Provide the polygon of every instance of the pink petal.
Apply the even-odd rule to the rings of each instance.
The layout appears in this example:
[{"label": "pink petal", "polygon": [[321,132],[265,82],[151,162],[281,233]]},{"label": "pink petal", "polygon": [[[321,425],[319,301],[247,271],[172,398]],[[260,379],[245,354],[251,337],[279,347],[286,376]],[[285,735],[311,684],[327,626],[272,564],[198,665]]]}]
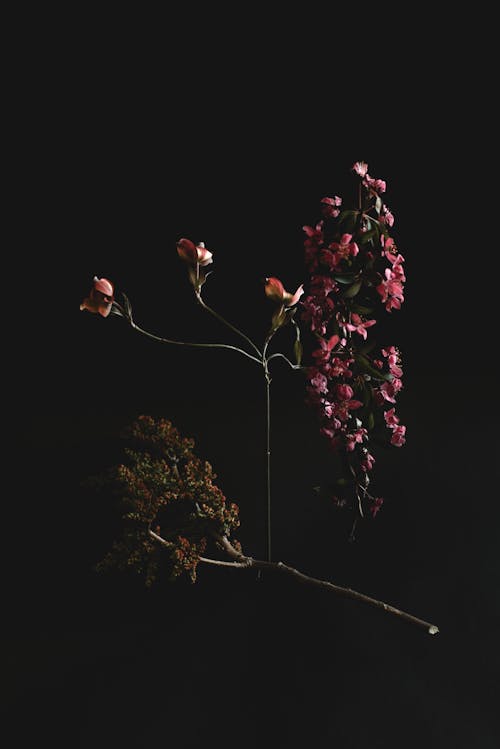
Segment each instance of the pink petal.
[{"label": "pink petal", "polygon": [[363,406],[362,402],[358,400],[349,400],[346,405],[349,410],[357,409]]},{"label": "pink petal", "polygon": [[111,303],[107,303],[101,302],[98,306],[98,312],[101,316],[105,317],[109,316],[110,313],[112,308],[112,304]]},{"label": "pink petal", "polygon": [[111,297],[113,296],[114,289],[111,282],[105,278],[100,278],[94,277],[94,289],[99,292],[106,296]]},{"label": "pink petal", "polygon": [[285,296],[286,306],[289,307],[293,306],[297,303],[304,292],[302,283],[297,289],[293,295],[291,295],[287,292],[285,292]]},{"label": "pink petal", "polygon": [[331,336],[328,341],[327,344],[327,350],[330,351],[336,346],[340,339],[338,335],[334,334],[336,335]]},{"label": "pink petal", "polygon": [[196,247],[194,243],[190,240],[186,238],[181,238],[177,243],[177,250],[180,257],[184,260],[192,264],[196,264],[198,261],[198,252]]},{"label": "pink petal", "polygon": [[200,242],[196,247],[197,258],[198,262],[201,266],[205,266],[213,262],[213,256],[211,252],[207,249],[205,247],[204,243]]},{"label": "pink petal", "polygon": [[266,296],[274,301],[282,302],[284,298],[285,292],[284,286],[280,280],[274,277],[266,278],[265,291]]}]

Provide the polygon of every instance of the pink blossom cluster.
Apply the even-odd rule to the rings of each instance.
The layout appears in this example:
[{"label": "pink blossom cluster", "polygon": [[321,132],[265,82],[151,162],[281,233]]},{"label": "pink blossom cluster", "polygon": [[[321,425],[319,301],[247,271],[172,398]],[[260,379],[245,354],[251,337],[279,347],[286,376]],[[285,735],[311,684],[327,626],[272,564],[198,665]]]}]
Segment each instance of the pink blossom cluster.
[{"label": "pink blossom cluster", "polygon": [[[386,191],[386,181],[369,177],[367,164],[357,161],[351,170],[360,178],[358,210],[339,210],[343,200],[338,197],[321,199],[322,220],[312,226],[304,226],[305,261],[311,276],[301,303],[301,318],[313,334],[312,363],[307,370],[307,401],[319,414],[320,430],[333,450],[343,450],[348,460],[348,478],[361,513],[364,504],[375,516],[384,500],[368,494],[369,474],[376,462],[370,447],[370,437],[391,434],[387,442],[400,448],[405,442],[405,429],[395,411],[396,397],[402,387],[402,370],[400,352],[393,346],[383,347],[374,357],[371,342],[367,342],[369,331],[376,323],[374,310],[381,302],[387,312],[400,308],[404,298],[404,260],[389,232],[395,218],[379,196]],[[336,496],[335,500],[339,507],[349,503]]]}]

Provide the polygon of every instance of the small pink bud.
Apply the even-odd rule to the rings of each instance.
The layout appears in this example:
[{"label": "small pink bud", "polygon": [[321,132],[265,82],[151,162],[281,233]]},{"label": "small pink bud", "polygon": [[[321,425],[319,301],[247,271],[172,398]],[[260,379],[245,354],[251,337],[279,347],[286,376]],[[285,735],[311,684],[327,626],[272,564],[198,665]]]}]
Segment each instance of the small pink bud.
[{"label": "small pink bud", "polygon": [[93,280],[93,286],[89,294],[80,305],[80,310],[86,310],[92,313],[97,313],[106,318],[110,314],[112,307],[114,290],[113,285],[109,280],[95,276]]},{"label": "small pink bud", "polygon": [[338,384],[336,387],[336,392],[339,399],[344,400],[350,400],[353,396],[354,392],[351,386],[344,384]]}]

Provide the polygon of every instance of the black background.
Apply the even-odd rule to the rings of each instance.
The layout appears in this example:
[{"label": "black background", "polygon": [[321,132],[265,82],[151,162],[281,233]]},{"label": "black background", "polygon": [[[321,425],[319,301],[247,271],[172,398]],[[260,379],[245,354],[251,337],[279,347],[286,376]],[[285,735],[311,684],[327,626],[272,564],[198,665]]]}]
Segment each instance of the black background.
[{"label": "black background", "polygon": [[[467,55],[464,29],[416,26],[413,46],[400,31],[370,37],[320,34],[321,19],[311,18],[292,35],[266,20],[245,33],[245,19],[229,19],[231,33],[214,36],[198,16],[195,36],[188,21],[167,26],[164,40],[152,34],[153,20],[126,35],[119,24],[86,36],[67,18],[65,35],[18,56],[13,100],[12,259],[8,328],[15,343],[7,364],[14,380],[5,392],[10,454],[4,471],[14,476],[7,493],[4,665],[6,708],[21,746],[139,747],[161,742],[188,748],[234,743],[242,747],[493,747],[498,745],[495,705],[499,657],[497,433],[493,417],[498,387],[494,361],[494,179],[496,156],[487,92],[488,54]],[[377,456],[372,482],[387,502],[375,522],[365,522],[353,544],[347,543],[350,519],[317,501],[310,488],[328,475],[329,459],[312,415],[303,404],[303,381],[277,360],[273,371],[273,555],[314,575],[369,593],[440,626],[437,637],[362,605],[270,575],[200,568],[198,584],[163,582],[151,591],[126,575],[97,575],[93,569],[119,531],[115,504],[81,482],[120,459],[120,429],[142,412],[171,419],[214,466],[225,494],[240,505],[244,549],[256,556],[265,554],[264,387],[259,368],[233,352],[178,350],[143,339],[116,316],[105,320],[78,309],[95,275],[110,278],[131,300],[137,322],[152,332],[185,340],[238,342],[197,306],[174,245],[181,235],[204,241],[216,258],[205,291],[206,301],[257,340],[263,339],[270,312],[262,291],[262,278],[275,274],[292,292],[304,279],[302,224],[315,222],[323,195],[355,199],[350,166],[357,160],[368,161],[371,175],[388,180],[387,202],[397,217],[393,233],[406,260],[406,303],[374,330],[402,348],[405,371],[398,411],[408,430],[406,447]],[[30,37],[36,37],[36,19],[31,19]]]}]

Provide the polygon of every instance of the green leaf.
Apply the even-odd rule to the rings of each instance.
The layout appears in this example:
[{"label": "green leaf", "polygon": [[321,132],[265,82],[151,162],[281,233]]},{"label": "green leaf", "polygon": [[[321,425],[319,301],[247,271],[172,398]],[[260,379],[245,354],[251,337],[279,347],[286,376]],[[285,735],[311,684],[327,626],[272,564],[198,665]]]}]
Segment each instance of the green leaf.
[{"label": "green leaf", "polygon": [[390,373],[384,373],[373,366],[365,356],[361,354],[355,355],[355,360],[361,369],[368,374],[377,379],[380,380],[392,381],[393,377]]},{"label": "green leaf", "polygon": [[294,351],[296,362],[296,364],[300,366],[301,364],[302,359],[303,349],[301,342],[298,338],[294,344]]},{"label": "green leaf", "polygon": [[344,221],[349,218],[353,218],[357,216],[358,212],[357,210],[345,210],[340,213],[338,217],[338,221],[339,223]]},{"label": "green leaf", "polygon": [[343,297],[346,298],[351,298],[357,295],[360,290],[362,284],[362,280],[358,280],[346,289],[343,293]]},{"label": "green leaf", "polygon": [[376,341],[372,339],[363,344],[359,349],[360,354],[365,355],[369,353],[375,346],[376,345]]},{"label": "green leaf", "polygon": [[374,236],[378,234],[377,229],[374,228],[361,234],[357,241],[358,241],[359,244],[363,245],[370,241]]},{"label": "green leaf", "polygon": [[335,275],[334,278],[337,281],[342,284],[352,284],[355,279],[355,278],[354,274],[344,274],[342,275]]},{"label": "green leaf", "polygon": [[357,218],[359,212],[355,210],[347,210],[340,213],[338,220],[339,225],[342,224],[342,228],[345,232],[346,229],[352,231],[355,226]]},{"label": "green leaf", "polygon": [[375,423],[374,413],[371,410],[368,415],[367,422],[367,428],[370,432],[374,427]]},{"label": "green leaf", "polygon": [[375,203],[375,210],[379,216],[382,208],[382,201],[380,197],[381,196],[377,196]]},{"label": "green leaf", "polygon": [[369,315],[373,312],[373,308],[367,307],[362,305],[358,303],[353,303],[352,308],[351,306],[352,311],[362,315]]},{"label": "green leaf", "polygon": [[281,305],[274,314],[272,318],[272,330],[276,330],[284,325],[287,321],[287,314],[284,306]]},{"label": "green leaf", "polygon": [[292,322],[295,328],[296,339],[294,345],[294,352],[296,360],[296,364],[300,366],[302,359],[303,349],[300,338],[301,338],[301,334],[299,325],[292,319]]},{"label": "green leaf", "polygon": [[347,486],[351,484],[352,482],[353,481],[349,479],[344,477],[339,477],[341,478],[336,479],[336,484],[340,486]]}]

